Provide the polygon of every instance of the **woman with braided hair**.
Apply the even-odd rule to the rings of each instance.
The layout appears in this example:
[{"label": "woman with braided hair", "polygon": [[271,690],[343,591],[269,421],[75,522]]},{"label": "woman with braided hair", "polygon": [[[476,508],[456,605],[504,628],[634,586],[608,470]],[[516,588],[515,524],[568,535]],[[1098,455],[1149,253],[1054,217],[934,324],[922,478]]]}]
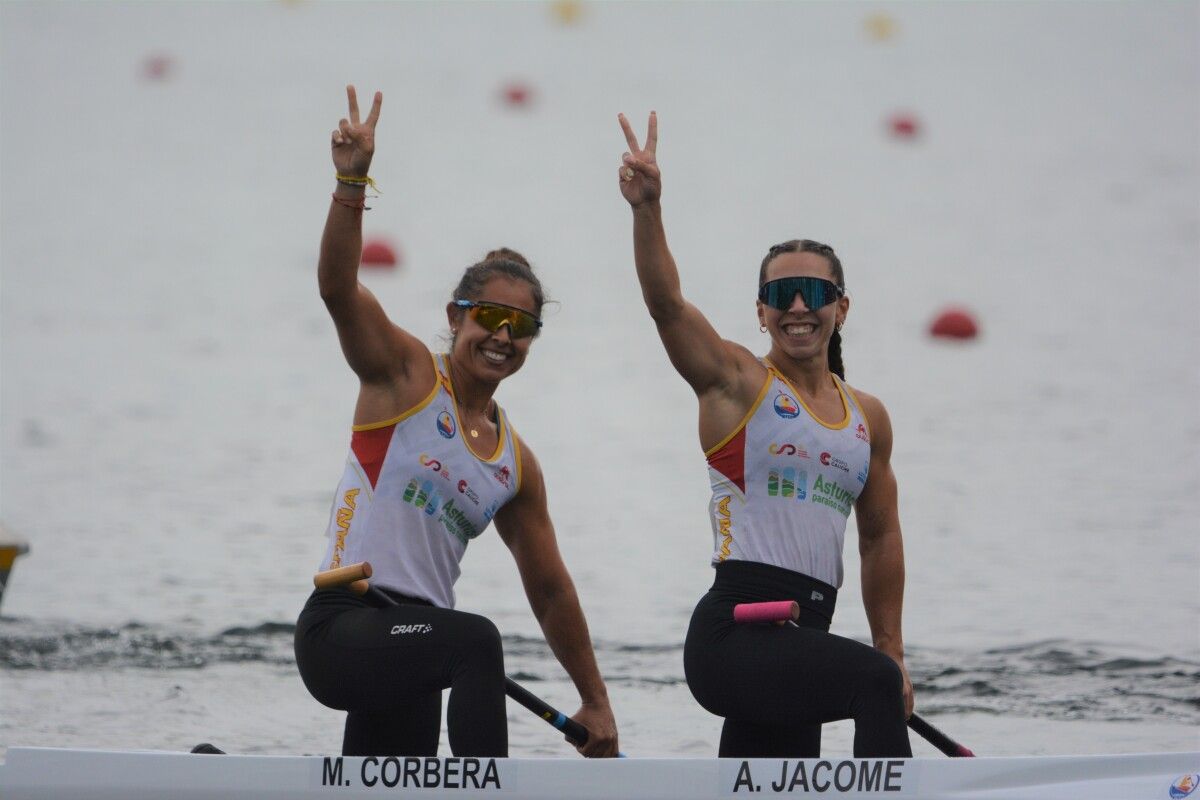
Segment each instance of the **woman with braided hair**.
[{"label": "woman with braided hair", "polygon": [[[844,383],[840,331],[850,309],[841,262],[830,246],[799,238],[771,247],[758,268],[757,316],[771,343],[765,358],[723,338],[681,292],[679,273],[667,244],[660,207],[662,177],[656,161],[657,117],[652,111],[644,149],[623,114],[619,118],[629,148],[619,169],[619,187],[633,211],[634,259],[645,302],[672,364],[694,390],[699,402],[699,435],[711,475],[714,584],[695,607],[685,642],[684,663],[688,685],[700,705],[724,719],[719,755],[723,757],[818,757],[822,723],[851,718],[855,721],[854,754],[869,757],[911,757],[906,721],[913,708],[912,687],[905,668],[901,620],[904,568],[896,479],[891,467],[892,429],[881,401]],[[843,578],[842,549],[850,510],[855,510],[858,525],[862,591],[874,647],[829,633],[836,595]],[[734,623],[733,607],[738,603],[796,600],[802,612],[794,626]]]},{"label": "woman with braided hair", "polygon": [[373,564],[372,585],[398,602],[396,606],[378,609],[345,588],[315,590],[299,616],[295,638],[296,663],[307,689],[323,704],[347,712],[342,754],[358,756],[435,756],[439,742],[442,690],[449,688],[447,723],[450,747],[457,756],[507,756],[504,658],[497,628],[487,617],[455,610],[454,585],[467,544],[493,523],[513,556],[532,609],[553,651],[574,682],[583,704],[572,717],[589,731],[580,752],[587,756],[616,756],[618,733],[579,601],[557,546],[540,466],[493,397],[499,383],[520,370],[542,325],[543,288],[526,260],[513,250],[499,249],[466,270],[445,310],[453,338],[449,352],[434,355],[419,339],[390,321],[374,295],[357,280],[362,244],[361,221],[382,98],[377,92],[367,118],[360,121],[355,89],[348,86],[349,114],[332,133],[332,152],[337,178],[320,248],[318,279],[321,296],[334,322],[347,363],[360,379],[349,456],[334,500],[321,570],[364,560]]}]

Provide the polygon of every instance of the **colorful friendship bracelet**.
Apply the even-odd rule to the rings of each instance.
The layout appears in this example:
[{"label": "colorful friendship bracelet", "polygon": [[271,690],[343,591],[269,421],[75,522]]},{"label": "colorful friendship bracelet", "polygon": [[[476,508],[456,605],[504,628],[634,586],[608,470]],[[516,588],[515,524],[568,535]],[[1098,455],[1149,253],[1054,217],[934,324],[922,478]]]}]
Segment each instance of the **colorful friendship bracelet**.
[{"label": "colorful friendship bracelet", "polygon": [[337,174],[335,176],[338,182],[346,185],[359,186],[370,186],[373,190],[382,193],[373,179],[368,176],[349,176]]},{"label": "colorful friendship bracelet", "polygon": [[357,211],[371,210],[371,207],[365,205],[366,198],[351,199],[339,197],[335,192],[331,196],[334,202]]}]

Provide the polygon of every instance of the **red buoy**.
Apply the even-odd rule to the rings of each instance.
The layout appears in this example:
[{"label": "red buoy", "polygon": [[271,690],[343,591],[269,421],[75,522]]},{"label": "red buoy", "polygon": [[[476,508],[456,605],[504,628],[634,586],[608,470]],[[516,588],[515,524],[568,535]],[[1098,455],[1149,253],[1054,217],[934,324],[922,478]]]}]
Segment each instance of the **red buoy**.
[{"label": "red buoy", "polygon": [[150,80],[163,80],[170,76],[173,66],[173,62],[169,55],[161,54],[154,54],[146,58],[142,64],[142,72],[144,77]]},{"label": "red buoy", "polygon": [[510,106],[519,107],[525,106],[532,100],[532,90],[526,84],[519,82],[511,82],[503,87],[502,94],[505,103]]},{"label": "red buoy", "polygon": [[959,339],[974,339],[978,334],[978,326],[973,315],[965,309],[956,307],[951,307],[943,310],[935,317],[929,328],[930,335],[935,337]]},{"label": "red buoy", "polygon": [[918,121],[914,115],[902,112],[893,115],[888,122],[889,129],[892,136],[899,139],[914,139],[920,132],[920,126]]},{"label": "red buoy", "polygon": [[388,243],[380,239],[365,241],[362,249],[361,264],[365,266],[387,268],[394,268],[399,262],[396,250]]}]

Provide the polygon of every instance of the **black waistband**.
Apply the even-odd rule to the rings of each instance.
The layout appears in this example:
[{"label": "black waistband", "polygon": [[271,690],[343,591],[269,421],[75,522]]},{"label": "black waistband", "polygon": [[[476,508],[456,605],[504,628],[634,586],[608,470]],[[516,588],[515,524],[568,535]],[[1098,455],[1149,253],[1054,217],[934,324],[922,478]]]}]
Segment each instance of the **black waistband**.
[{"label": "black waistband", "polygon": [[836,603],[837,589],[831,585],[801,573],[776,566],[757,562],[737,560],[728,560],[715,565],[715,577],[712,590],[738,596],[742,602],[759,602],[783,600],[795,600],[804,608],[819,614],[828,620],[832,620]]},{"label": "black waistband", "polygon": [[[329,605],[359,607],[363,606],[374,607],[379,603],[373,603],[361,595],[356,594],[344,587],[337,587],[326,589],[317,589],[310,595],[308,606],[325,606]],[[412,605],[433,606],[433,603],[425,599],[406,595],[386,587],[376,586],[374,588],[385,594],[399,605]]]},{"label": "black waistband", "polygon": [[435,605],[430,601],[425,599],[406,595],[394,590],[380,586],[375,587],[384,593],[401,605],[414,605],[431,606]]}]

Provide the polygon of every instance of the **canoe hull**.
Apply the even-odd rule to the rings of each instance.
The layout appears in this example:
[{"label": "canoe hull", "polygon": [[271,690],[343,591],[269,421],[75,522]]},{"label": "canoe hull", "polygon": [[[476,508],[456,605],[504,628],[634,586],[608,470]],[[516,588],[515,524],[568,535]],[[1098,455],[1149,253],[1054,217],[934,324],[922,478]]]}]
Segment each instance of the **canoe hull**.
[{"label": "canoe hull", "polygon": [[13,747],[0,769],[0,796],[7,800],[108,800],[242,798],[410,798],[498,796],[511,800],[614,800],[725,800],[750,796],[915,798],[941,800],[1087,797],[1091,800],[1115,800],[1200,798],[1200,753],[957,759],[631,759],[596,761],[580,759],[354,758],[350,757],[203,755],[156,751],[111,751]]}]

